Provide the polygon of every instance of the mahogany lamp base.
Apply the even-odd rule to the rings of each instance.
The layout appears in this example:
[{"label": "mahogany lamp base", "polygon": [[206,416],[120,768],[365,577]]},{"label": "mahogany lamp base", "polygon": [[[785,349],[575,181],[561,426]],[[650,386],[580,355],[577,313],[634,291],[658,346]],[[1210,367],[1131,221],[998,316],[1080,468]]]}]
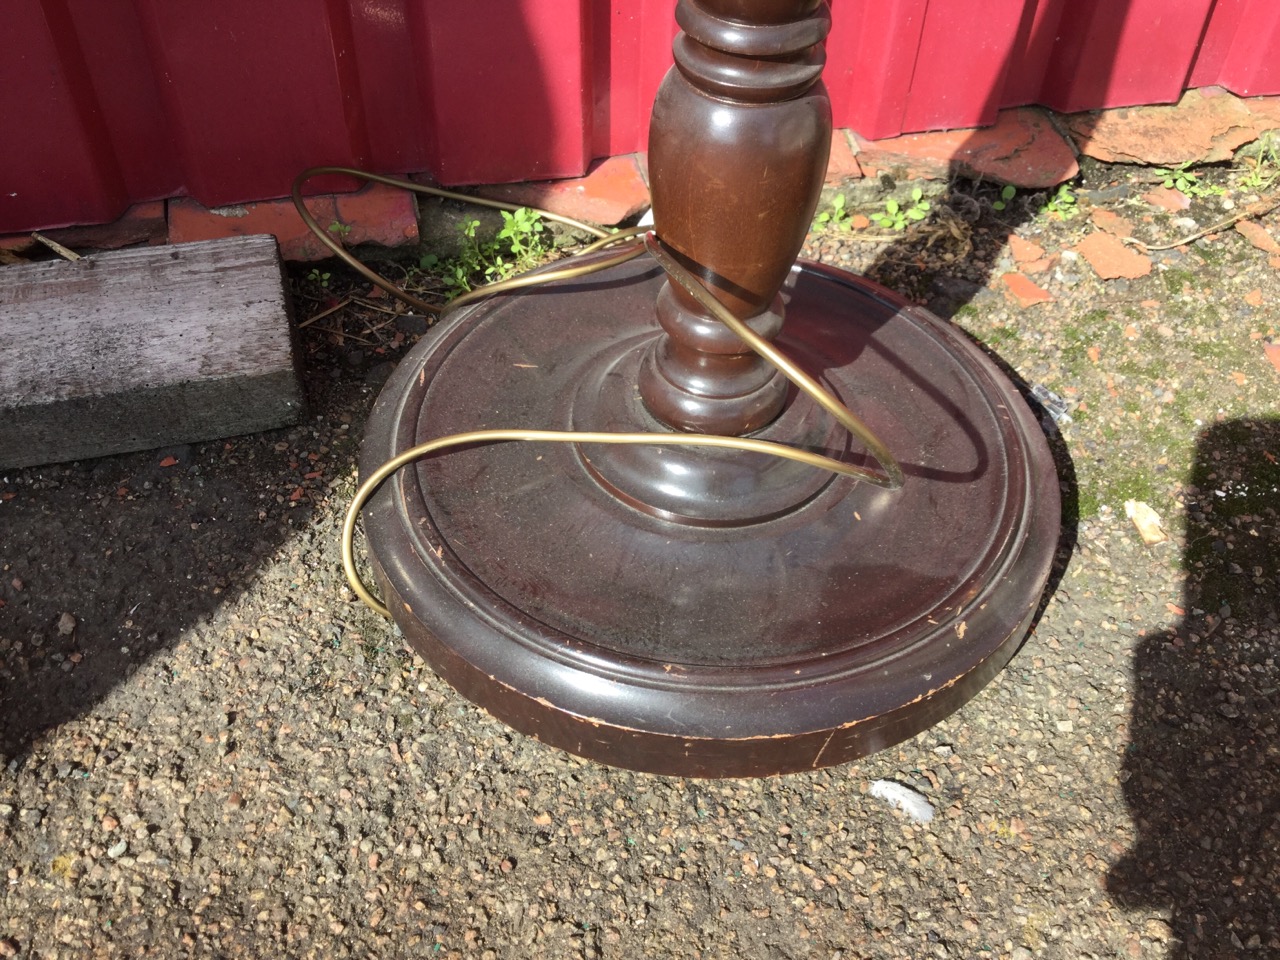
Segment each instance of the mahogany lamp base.
[{"label": "mahogany lamp base", "polygon": [[[472,446],[419,461],[385,483],[363,513],[364,526],[384,599],[412,646],[459,692],[520,732],[576,754],[620,767],[687,777],[761,776],[841,764],[913,736],[965,704],[1006,664],[1027,632],[1048,578],[1059,532],[1059,489],[1052,459],[1035,419],[1004,375],[954,327],[868,281],[814,264],[799,263],[782,289],[787,322],[775,343],[858,414],[887,443],[907,473],[904,487],[891,491],[752,454],[649,448],[639,457],[611,458],[611,448],[515,443]],[[587,277],[503,295],[459,311],[431,332],[400,364],[371,414],[360,460],[365,475],[399,452],[441,435],[487,428],[660,430],[638,399],[632,368],[660,334],[652,309],[665,275],[644,257]],[[779,419],[757,434],[857,460],[861,449],[792,396]]]}]

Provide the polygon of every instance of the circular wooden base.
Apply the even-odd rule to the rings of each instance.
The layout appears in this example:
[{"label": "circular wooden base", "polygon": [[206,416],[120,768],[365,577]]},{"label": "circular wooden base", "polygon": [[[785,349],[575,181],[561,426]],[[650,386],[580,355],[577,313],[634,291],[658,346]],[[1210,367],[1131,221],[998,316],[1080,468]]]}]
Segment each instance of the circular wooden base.
[{"label": "circular wooden base", "polygon": [[[856,411],[896,454],[908,478],[894,493],[843,478],[821,477],[762,520],[709,524],[632,504],[591,467],[594,448],[523,443],[474,446],[420,461],[386,483],[363,513],[369,544],[387,604],[412,645],[460,692],[521,732],[585,757],[642,771],[694,777],[763,776],[841,763],[904,740],[959,708],[1002,668],[1023,638],[1047,581],[1059,531],[1059,487],[1048,448],[1030,411],[1004,376],[952,326],[869,282],[812,264],[798,264],[783,290],[788,319],[777,344]],[[652,314],[662,272],[644,258],[598,274],[487,300],[443,322],[403,360],[374,408],[361,456],[364,473],[411,446],[445,434],[488,428],[573,429],[606,410],[614,429],[655,430],[655,424],[618,422],[634,388],[600,373],[648,347],[660,333]]]}]

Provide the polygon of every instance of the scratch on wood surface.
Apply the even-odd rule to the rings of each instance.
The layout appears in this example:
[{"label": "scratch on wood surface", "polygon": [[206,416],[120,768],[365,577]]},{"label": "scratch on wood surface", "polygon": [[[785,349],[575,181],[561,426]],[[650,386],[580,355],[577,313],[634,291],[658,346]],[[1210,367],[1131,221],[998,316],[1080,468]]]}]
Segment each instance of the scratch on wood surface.
[{"label": "scratch on wood surface", "polygon": [[837,731],[834,728],[828,735],[815,757],[812,764],[812,768],[817,769],[819,765],[822,756]]}]

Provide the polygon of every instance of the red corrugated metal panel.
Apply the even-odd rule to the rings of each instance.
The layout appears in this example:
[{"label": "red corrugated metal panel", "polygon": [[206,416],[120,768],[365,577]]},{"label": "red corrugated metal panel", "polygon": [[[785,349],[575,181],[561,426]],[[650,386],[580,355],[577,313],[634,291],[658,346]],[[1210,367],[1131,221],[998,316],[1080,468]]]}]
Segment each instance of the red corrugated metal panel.
[{"label": "red corrugated metal panel", "polygon": [[837,126],[849,126],[872,138],[894,135],[878,131],[900,130],[916,62],[917,51],[929,0],[888,0],[872,3],[837,0],[833,5],[833,27],[827,44],[828,58],[824,79],[831,94],[833,115]]},{"label": "red corrugated metal panel", "polygon": [[171,0],[135,0],[161,92],[167,132],[179,155],[184,186],[206,205],[220,205],[250,198],[279,196],[288,190],[286,171],[318,163],[366,164],[371,148],[361,109],[347,109],[349,99],[361,96],[344,5],[313,0],[220,0],[216,3],[176,3]]},{"label": "red corrugated metal panel", "polygon": [[993,123],[1006,97],[1004,89],[1009,66],[1015,57],[1021,19],[1027,7],[1022,0],[986,0],[980,16],[972,16],[972,5],[951,0],[951,10],[940,16],[938,0],[932,0],[921,32],[912,80],[901,123],[903,132],[978,126]]},{"label": "red corrugated metal panel", "polygon": [[1273,0],[1217,0],[1188,83],[1192,86],[1219,84],[1244,97],[1280,92],[1280,5]]},{"label": "red corrugated metal panel", "polygon": [[612,156],[644,149],[653,99],[663,76],[671,64],[671,44],[677,31],[672,0],[591,0],[594,71],[593,80],[595,89],[592,138],[593,156]]},{"label": "red corrugated metal panel", "polygon": [[[429,171],[451,184],[579,175],[593,157],[644,150],[652,95],[671,60],[674,0],[220,0],[29,0],[5,5],[0,58],[0,232],[113,219],[131,202],[185,193],[214,205],[285,195],[296,171],[314,164],[359,164],[390,172]],[[871,138],[990,122],[999,107],[1038,102],[1064,111],[1175,100],[1185,86],[1219,83],[1240,94],[1280,93],[1280,3],[1271,0],[970,0],[834,0],[826,77],[836,122]]]},{"label": "red corrugated metal panel", "polygon": [[1182,93],[1214,0],[1122,0],[1064,0],[1063,11],[1057,25],[1055,44],[1036,101],[1066,113],[1104,106],[1175,102]]},{"label": "red corrugated metal panel", "polygon": [[[148,192],[165,181],[149,182],[145,172],[126,171],[119,155],[137,141],[154,137],[155,131],[140,130],[115,109],[119,101],[108,91],[100,92],[89,71],[96,51],[92,43],[84,44],[66,3],[52,2],[41,5],[10,4],[4,15],[4,42],[0,47],[0,167],[0,227],[8,223],[15,229],[110,220],[126,207],[134,191]],[[154,95],[148,84],[146,56],[137,56],[109,64],[112,89],[122,95],[132,87]],[[122,21],[106,34],[126,54],[137,46]],[[132,159],[144,159],[136,151]]]},{"label": "red corrugated metal panel", "polygon": [[522,178],[539,179],[581,175],[590,160],[591,75],[590,8],[586,2],[514,2],[510,0],[433,0],[411,6],[410,29],[418,49],[422,96],[427,107],[433,171],[444,183],[491,182]]}]

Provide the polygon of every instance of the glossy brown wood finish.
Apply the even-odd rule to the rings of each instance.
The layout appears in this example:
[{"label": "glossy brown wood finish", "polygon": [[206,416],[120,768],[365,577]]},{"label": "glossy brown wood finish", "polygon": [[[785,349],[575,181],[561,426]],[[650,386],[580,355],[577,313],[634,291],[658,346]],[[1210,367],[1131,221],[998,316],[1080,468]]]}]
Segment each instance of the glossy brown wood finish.
[{"label": "glossy brown wood finish", "polygon": [[[673,44],[676,64],[665,79],[655,101],[649,148],[649,167],[656,231],[687,267],[740,319],[759,318],[758,333],[775,337],[782,321],[782,304],[775,298],[804,240],[819,197],[831,136],[830,104],[820,78],[824,57],[821,43],[830,25],[825,5],[808,0],[755,3],[702,0],[681,0],[676,14],[683,31]],[[659,299],[659,319],[668,336],[655,345],[641,372],[640,393],[652,415],[675,429],[742,435],[758,429],[778,415],[786,398],[786,381],[733,337],[724,338],[718,323],[678,290]]]},{"label": "glossy brown wood finish", "polygon": [[[676,62],[655,102],[650,168],[657,233],[711,292],[859,414],[902,463],[907,482],[894,492],[756,454],[683,448],[555,444],[476,445],[421,461],[389,480],[364,509],[364,528],[387,605],[411,644],[460,692],[531,737],[602,762],[656,773],[702,777],[769,775],[841,763],[888,746],[927,728],[974,696],[1014,654],[1040,601],[1058,539],[1059,489],[1048,448],[1034,417],[996,366],[952,326],[865,280],[795,260],[816,206],[831,134],[828,102],[819,80],[828,15],[820,0],[680,0]],[[370,417],[360,462],[363,474],[420,442],[487,427],[629,431],[688,430],[761,436],[857,461],[863,452],[687,296],[673,289],[652,261],[635,260],[574,281],[562,281],[468,306],[431,331],[401,362]]]},{"label": "glossy brown wood finish", "polygon": [[[801,264],[787,281],[790,319],[778,343],[812,375],[820,375],[895,447],[908,477],[898,492],[835,479],[808,500],[767,522],[712,528],[681,525],[624,506],[600,487],[589,466],[599,448],[530,444],[482,445],[425,460],[389,481],[365,510],[364,522],[386,601],[411,644],[458,690],[512,726],[549,744],[613,765],[680,776],[751,776],[812,769],[877,751],[931,725],[972,697],[1012,656],[1040,599],[1058,536],[1058,482],[1039,426],[1010,383],[957,329],[873,285],[837,271]],[[625,355],[662,336],[648,309],[665,279],[651,263],[635,261],[581,283],[561,283],[469,307],[430,333],[398,367],[370,418],[361,464],[364,474],[405,448],[440,435],[483,426],[541,427],[568,423],[578,391],[589,388],[602,356]]]}]

